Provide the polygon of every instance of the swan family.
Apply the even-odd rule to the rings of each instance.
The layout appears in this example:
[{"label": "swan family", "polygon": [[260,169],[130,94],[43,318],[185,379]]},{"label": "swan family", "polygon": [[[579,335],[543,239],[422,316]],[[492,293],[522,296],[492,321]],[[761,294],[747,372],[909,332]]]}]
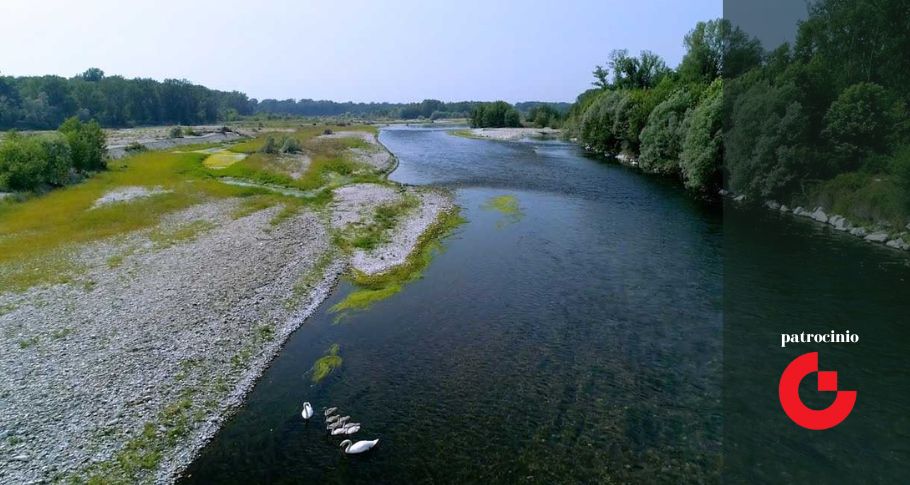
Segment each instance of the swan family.
[{"label": "swan family", "polygon": [[[361,423],[352,422],[348,423],[352,416],[342,416],[335,414],[339,409],[336,407],[330,407],[324,410],[324,416],[327,430],[331,436],[345,436],[352,435],[360,431],[361,427]],[[359,454],[368,451],[377,445],[379,441],[378,439],[353,442],[349,439],[345,439],[340,444],[345,454]],[[304,402],[301,414],[302,418],[308,421],[314,414],[314,410],[310,402]]]}]

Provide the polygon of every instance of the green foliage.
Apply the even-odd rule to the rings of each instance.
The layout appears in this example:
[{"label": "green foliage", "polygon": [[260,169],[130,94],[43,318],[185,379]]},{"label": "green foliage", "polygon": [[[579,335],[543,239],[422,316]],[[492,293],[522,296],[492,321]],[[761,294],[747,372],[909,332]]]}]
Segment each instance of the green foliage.
[{"label": "green foliage", "polygon": [[686,132],[685,119],[687,111],[694,105],[695,97],[688,89],[682,88],[673,93],[650,112],[647,123],[641,133],[641,152],[639,161],[642,169],[649,172],[668,174],[676,173],[679,168],[679,159]]},{"label": "green foliage", "polygon": [[99,124],[93,120],[85,124],[75,117],[70,117],[58,129],[65,137],[72,153],[72,162],[75,169],[82,171],[94,171],[106,169],[106,137]]},{"label": "green foliage", "polygon": [[723,157],[723,79],[716,79],[706,91],[697,106],[687,112],[687,118],[683,124],[686,129],[681,151],[679,155],[679,163],[686,187],[695,190],[715,190],[720,187]]},{"label": "green foliage", "polygon": [[762,59],[763,51],[758,40],[750,37],[738,27],[734,27],[728,19],[717,19],[706,22],[698,22],[695,28],[685,36],[684,42],[688,50],[678,69],[682,79],[691,82],[710,83],[717,77],[730,78],[736,77],[759,65]]},{"label": "green foliage", "polygon": [[754,85],[735,100],[732,112],[731,126],[725,137],[725,157],[729,187],[736,192],[744,194],[754,199],[778,198],[801,188],[800,182],[810,174],[810,154],[805,143],[807,122],[802,106],[795,98],[795,92],[791,86],[774,87],[763,81]]},{"label": "green foliage", "polygon": [[29,191],[37,189],[44,184],[61,185],[66,183],[72,163],[72,157],[70,147],[61,136],[51,135],[42,135],[24,136],[11,131],[0,145],[0,188],[17,191]]},{"label": "green foliage", "polygon": [[481,127],[520,127],[520,116],[517,110],[509,104],[503,101],[495,101],[497,102],[479,104],[475,106],[471,114],[470,122],[472,127],[476,128]]},{"label": "green foliage", "polygon": [[549,127],[552,128],[558,128],[561,124],[561,114],[554,108],[544,103],[543,105],[532,107],[527,114],[526,119],[528,122],[539,128]]},{"label": "green foliage", "polygon": [[830,106],[824,118],[825,126],[822,134],[831,144],[837,170],[856,170],[863,160],[871,155],[886,151],[896,123],[906,114],[900,105],[896,105],[893,99],[882,86],[872,83],[857,83],[844,90]]},{"label": "green foliage", "polygon": [[168,134],[169,138],[182,138],[184,135],[183,130],[180,126],[176,126],[171,128],[168,132]]}]

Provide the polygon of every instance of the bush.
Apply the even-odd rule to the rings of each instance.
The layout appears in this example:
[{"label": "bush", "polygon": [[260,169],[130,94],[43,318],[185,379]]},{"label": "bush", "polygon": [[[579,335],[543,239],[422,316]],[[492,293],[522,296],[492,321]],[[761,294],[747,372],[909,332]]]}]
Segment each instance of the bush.
[{"label": "bush", "polygon": [[22,191],[35,190],[44,184],[59,185],[65,184],[68,179],[72,163],[70,148],[65,139],[58,135],[23,136],[11,131],[0,146],[0,186],[7,190]]},{"label": "bush", "polygon": [[285,137],[280,149],[280,153],[297,153],[303,150],[300,143],[297,139],[292,136]]},{"label": "bush", "polygon": [[64,136],[71,150],[73,167],[81,171],[94,171],[106,168],[106,136],[98,123],[94,121],[84,123],[73,117],[66,120],[58,129]]},{"label": "bush", "polygon": [[181,127],[179,126],[175,126],[170,129],[168,134],[170,138],[182,138],[183,136],[183,131]]},{"label": "bush", "polygon": [[278,148],[277,144],[275,140],[272,136],[268,136],[265,142],[262,146],[259,151],[263,153],[273,154],[278,152]]}]

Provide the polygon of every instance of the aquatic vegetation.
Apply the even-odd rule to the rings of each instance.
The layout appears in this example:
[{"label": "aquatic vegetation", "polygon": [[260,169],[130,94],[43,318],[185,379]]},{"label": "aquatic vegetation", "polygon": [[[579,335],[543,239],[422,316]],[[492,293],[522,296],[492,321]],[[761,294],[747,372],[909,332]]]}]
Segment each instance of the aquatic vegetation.
[{"label": "aquatic vegetation", "polygon": [[341,312],[347,310],[362,310],[368,308],[374,303],[388,298],[401,291],[402,287],[398,284],[393,283],[379,289],[361,289],[351,292],[345,299],[331,307],[329,311],[333,313]]},{"label": "aquatic vegetation", "polygon": [[339,354],[340,347],[337,343],[331,345],[326,354],[315,362],[312,369],[312,380],[315,384],[319,382],[329,375],[332,371],[341,366],[343,360]]},{"label": "aquatic vegetation", "polygon": [[519,221],[525,216],[520,206],[517,198],[513,195],[501,195],[492,197],[480,208],[485,210],[498,212],[505,217],[497,223],[497,227],[501,227],[508,223],[514,223]]},{"label": "aquatic vegetation", "polygon": [[443,250],[441,240],[466,221],[460,214],[460,209],[456,206],[452,210],[441,213],[436,220],[419,238],[413,251],[409,254],[404,263],[384,273],[370,275],[354,270],[350,276],[351,281],[360,288],[350,293],[346,298],[329,309],[330,312],[339,314],[334,321],[340,322],[348,311],[357,311],[366,309],[376,302],[386,299],[400,292],[404,285],[421,277],[423,271],[430,263],[435,254]]}]

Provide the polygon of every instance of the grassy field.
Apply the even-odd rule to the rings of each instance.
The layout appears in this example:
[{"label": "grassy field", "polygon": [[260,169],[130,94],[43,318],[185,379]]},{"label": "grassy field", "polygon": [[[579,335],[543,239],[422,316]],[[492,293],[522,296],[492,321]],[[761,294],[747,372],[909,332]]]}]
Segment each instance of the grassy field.
[{"label": "grassy field", "polygon": [[[278,204],[285,206],[276,218],[276,223],[293,215],[304,204],[323,204],[331,198],[328,190],[309,200],[275,194],[259,188],[234,186],[220,182],[218,177],[229,176],[259,182],[309,190],[334,187],[352,181],[377,181],[381,175],[353,160],[346,152],[347,148],[365,146],[366,142],[357,138],[319,138],[326,126],[308,126],[289,133],[263,133],[253,139],[227,147],[234,153],[251,153],[246,158],[223,168],[210,168],[204,163],[210,153],[189,151],[216,148],[212,146],[183,147],[179,150],[140,153],[111,163],[109,169],[79,184],[62,188],[21,201],[0,201],[0,288],[21,291],[37,284],[68,282],[81,271],[79,264],[72,257],[72,249],[80,245],[156,227],[165,215],[202,202],[229,197],[246,198],[240,208],[248,213]],[[297,180],[293,178],[276,163],[278,155],[255,152],[269,136],[293,135],[301,144],[313,161]],[[94,207],[95,202],[106,193],[121,187],[142,187],[163,191],[155,195]],[[157,245],[195,235],[201,228],[193,228],[193,235],[152,233]],[[359,130],[375,133],[377,128],[370,126],[332,126],[333,130]]]}]

